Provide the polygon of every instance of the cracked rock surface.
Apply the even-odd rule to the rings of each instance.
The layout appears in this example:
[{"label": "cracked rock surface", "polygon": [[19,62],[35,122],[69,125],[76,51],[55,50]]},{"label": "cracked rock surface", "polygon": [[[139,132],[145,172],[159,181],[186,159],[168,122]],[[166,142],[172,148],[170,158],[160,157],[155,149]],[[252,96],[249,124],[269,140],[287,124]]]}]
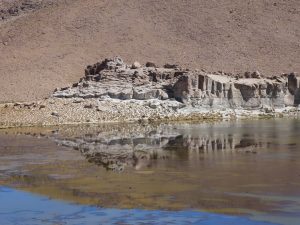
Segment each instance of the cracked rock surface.
[{"label": "cracked rock surface", "polygon": [[282,108],[288,106],[298,106],[300,102],[300,79],[295,73],[287,74],[265,78],[257,71],[251,73],[246,71],[244,76],[228,74],[222,72],[216,73],[208,73],[203,71],[183,69],[176,65],[167,64],[162,68],[158,68],[154,66],[141,66],[137,61],[128,66],[119,56],[112,59],[108,59],[90,66],[85,69],[85,76],[71,87],[67,87],[59,89],[54,92],[53,96],[59,98],[85,98],[109,99],[130,100],[128,99],[143,100],[155,99],[162,100],[173,100],[187,104],[191,104],[195,107],[210,108],[252,109],[271,108]]}]

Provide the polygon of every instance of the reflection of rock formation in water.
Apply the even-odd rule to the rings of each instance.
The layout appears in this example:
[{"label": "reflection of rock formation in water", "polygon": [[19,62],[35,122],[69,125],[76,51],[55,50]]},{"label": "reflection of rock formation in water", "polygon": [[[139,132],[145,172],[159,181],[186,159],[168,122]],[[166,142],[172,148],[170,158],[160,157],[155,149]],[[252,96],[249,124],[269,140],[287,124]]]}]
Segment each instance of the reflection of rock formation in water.
[{"label": "reflection of rock formation in water", "polygon": [[258,147],[263,147],[263,143],[257,142],[253,139],[249,139],[245,137],[240,137],[228,135],[222,135],[222,134],[217,137],[207,137],[203,136],[195,137],[189,135],[185,136],[178,136],[175,140],[170,142],[166,147],[166,149],[173,149],[177,147],[186,149],[192,151],[198,151],[201,153],[209,153],[218,150],[241,150],[252,149]]},{"label": "reflection of rock formation in water", "polygon": [[56,139],[56,142],[61,145],[71,147],[80,151],[89,161],[103,166],[108,169],[117,170],[123,170],[125,166],[132,166],[137,169],[143,166],[147,166],[151,160],[160,158],[161,159],[168,157],[163,150],[163,147],[172,139],[177,135],[172,135],[164,136],[164,134],[159,134],[155,132],[151,133],[137,134],[137,136],[129,137],[116,137],[112,139],[108,139],[94,136],[77,138],[71,138],[65,139],[60,137]]},{"label": "reflection of rock formation in water", "polygon": [[212,154],[216,152],[232,152],[231,150],[253,151],[256,148],[265,145],[254,137],[250,137],[240,132],[234,132],[230,128],[216,129],[211,129],[212,125],[207,124],[197,125],[176,125],[166,124],[141,126],[142,125],[133,124],[128,125],[108,125],[97,127],[87,127],[86,130],[81,127],[68,130],[64,129],[51,136],[60,145],[71,147],[79,151],[91,162],[103,166],[107,169],[121,171],[127,166],[137,169],[147,166],[151,166],[154,160],[173,158],[186,158],[190,159],[195,158],[200,155]]},{"label": "reflection of rock formation in water", "polygon": [[124,167],[129,166],[138,169],[145,166],[148,166],[151,161],[158,158],[163,159],[167,157],[163,148],[169,141],[171,139],[179,135],[177,132],[169,128],[157,125],[148,126],[144,126],[136,124],[118,125],[114,124],[106,125],[105,124],[100,126],[85,126],[68,128],[59,130],[50,137],[60,145],[71,147],[79,151],[91,162],[103,166],[108,169],[120,171],[124,169]]}]

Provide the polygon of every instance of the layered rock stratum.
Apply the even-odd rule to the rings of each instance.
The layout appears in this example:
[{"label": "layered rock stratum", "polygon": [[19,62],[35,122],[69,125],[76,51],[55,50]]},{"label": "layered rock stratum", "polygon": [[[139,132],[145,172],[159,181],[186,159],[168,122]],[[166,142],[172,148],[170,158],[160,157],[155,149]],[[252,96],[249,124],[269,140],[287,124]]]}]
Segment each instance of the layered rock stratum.
[{"label": "layered rock stratum", "polygon": [[163,68],[156,67],[154,63],[147,62],[143,68],[137,61],[131,65],[127,65],[119,56],[112,59],[106,59],[103,61],[87,67],[85,71],[85,77],[71,87],[63,88],[55,91],[53,96],[60,98],[73,98],[77,97],[85,99],[90,98],[129,100],[131,99],[140,100],[148,100],[152,99],[165,100],[173,100],[182,103],[191,104],[194,108],[227,109],[268,109],[272,110],[289,106],[298,106],[300,103],[300,78],[294,73],[264,78],[258,71],[251,73],[246,71],[244,75],[234,75],[221,72],[215,73],[209,73],[204,71],[184,69],[176,65],[165,64]]},{"label": "layered rock stratum", "polygon": [[49,125],[85,123],[118,122],[176,120],[186,120],[223,119],[262,117],[272,117],[298,115],[300,100],[300,77],[295,73],[275,75],[271,77],[266,77],[257,71],[251,72],[246,72],[242,75],[221,72],[213,73],[202,70],[189,70],[173,64],[167,64],[162,67],[157,67],[153,62],[147,62],[143,67],[138,61],[128,65],[119,57],[114,57],[86,67],[85,74],[79,81],[68,87],[56,88],[51,97],[37,102],[1,104],[0,109],[1,115],[0,119],[1,127],[37,125]]}]

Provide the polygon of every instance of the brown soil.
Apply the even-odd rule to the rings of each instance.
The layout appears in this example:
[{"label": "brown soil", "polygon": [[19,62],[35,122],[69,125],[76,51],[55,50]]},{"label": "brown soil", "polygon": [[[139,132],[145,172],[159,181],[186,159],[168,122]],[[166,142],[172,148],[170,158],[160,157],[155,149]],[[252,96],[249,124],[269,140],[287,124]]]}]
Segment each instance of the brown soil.
[{"label": "brown soil", "polygon": [[[49,0],[43,6],[0,21],[0,102],[33,100],[48,96],[56,86],[63,87],[79,79],[83,74],[83,69],[86,65],[114,55],[120,55],[128,62],[138,60],[142,63],[152,61],[158,64],[169,63],[177,63],[190,68],[202,68],[212,71],[223,70],[229,72],[237,72],[258,70],[267,75],[279,74],[283,72],[300,71],[300,0],[294,0],[251,0],[226,0],[222,1],[212,0],[208,1],[204,0],[161,1],[157,0],[123,0],[119,1],[103,0],[55,0],[53,4],[48,4]],[[0,0],[0,10],[11,6],[7,0]]]}]

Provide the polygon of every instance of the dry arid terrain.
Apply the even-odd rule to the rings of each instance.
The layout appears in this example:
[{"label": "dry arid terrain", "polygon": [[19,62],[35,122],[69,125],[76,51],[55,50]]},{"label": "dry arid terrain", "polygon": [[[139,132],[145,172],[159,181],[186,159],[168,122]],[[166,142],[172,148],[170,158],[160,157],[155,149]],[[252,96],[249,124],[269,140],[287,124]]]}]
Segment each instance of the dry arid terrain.
[{"label": "dry arid terrain", "polygon": [[25,101],[40,99],[49,95],[55,87],[61,87],[66,86],[78,80],[84,73],[83,68],[87,65],[108,57],[120,55],[128,62],[138,60],[142,63],[152,61],[159,65],[170,62],[179,64],[189,68],[201,68],[211,71],[241,72],[258,70],[263,74],[268,76],[295,71],[300,72],[300,0],[294,0],[165,0],[52,0],[0,0],[0,102]]}]

